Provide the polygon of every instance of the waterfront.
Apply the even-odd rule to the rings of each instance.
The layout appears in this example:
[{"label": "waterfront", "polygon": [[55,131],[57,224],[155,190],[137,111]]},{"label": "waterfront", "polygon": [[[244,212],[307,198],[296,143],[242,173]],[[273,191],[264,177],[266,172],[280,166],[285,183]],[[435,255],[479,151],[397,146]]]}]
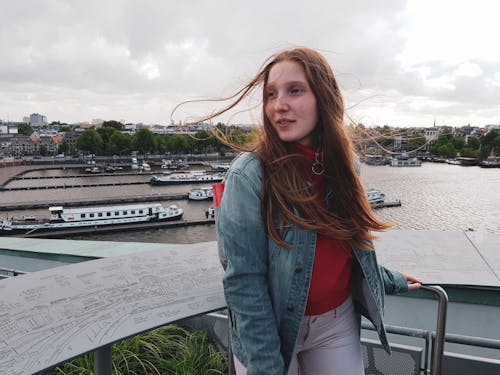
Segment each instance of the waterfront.
[{"label": "waterfront", "polygon": [[[491,233],[500,233],[500,170],[457,166],[445,164],[424,163],[420,168],[394,168],[387,166],[376,166],[362,165],[362,178],[366,186],[385,191],[387,201],[401,200],[403,206],[376,210],[377,214],[382,218],[395,224],[395,229],[466,230]],[[98,198],[125,197],[150,195],[154,201],[154,195],[187,193],[193,186],[189,185],[165,186],[153,186],[146,183],[137,185],[109,186],[86,188],[28,190],[30,191],[0,191],[0,201],[7,203],[38,201],[77,200],[86,200]],[[132,231],[117,234],[82,235],[71,239],[81,239],[170,243],[192,243],[216,240],[214,224],[191,227]],[[75,170],[49,170],[32,172],[24,176],[34,176],[47,177],[42,180],[16,180],[9,183],[9,187],[39,184],[47,185],[62,182],[51,178],[55,175],[75,175]],[[162,202],[164,205],[175,203],[185,210],[184,220],[202,219],[209,202],[193,202],[184,200]],[[141,176],[99,176],[85,177],[85,182],[114,180],[133,181],[147,181],[150,176],[145,174]],[[0,212],[0,218],[9,215],[27,215],[26,210],[17,212]],[[48,210],[36,210],[35,215],[45,215]]]}]

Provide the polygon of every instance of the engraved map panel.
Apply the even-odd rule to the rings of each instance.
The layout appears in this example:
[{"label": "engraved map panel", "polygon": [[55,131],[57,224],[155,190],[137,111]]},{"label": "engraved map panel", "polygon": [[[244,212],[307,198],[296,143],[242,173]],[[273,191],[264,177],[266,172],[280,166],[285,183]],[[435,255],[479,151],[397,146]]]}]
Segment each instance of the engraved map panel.
[{"label": "engraved map panel", "polygon": [[186,317],[220,309],[225,307],[221,281],[223,272],[217,256],[216,241],[145,252],[139,254],[107,258],[90,261],[33,273],[0,281],[0,374],[26,374],[36,372],[65,361],[82,353],[127,337]]}]

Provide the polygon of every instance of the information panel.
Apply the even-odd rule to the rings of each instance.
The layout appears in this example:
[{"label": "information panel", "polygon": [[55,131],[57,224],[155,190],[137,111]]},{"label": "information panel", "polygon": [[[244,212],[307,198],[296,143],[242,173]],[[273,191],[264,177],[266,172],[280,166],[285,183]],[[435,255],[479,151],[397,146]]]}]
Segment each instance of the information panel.
[{"label": "information panel", "polygon": [[0,374],[30,374],[63,362],[80,354],[142,332],[191,316],[224,308],[225,304],[222,287],[222,268],[218,259],[216,242],[208,242],[145,252],[139,254],[99,259],[10,278],[0,282]]}]

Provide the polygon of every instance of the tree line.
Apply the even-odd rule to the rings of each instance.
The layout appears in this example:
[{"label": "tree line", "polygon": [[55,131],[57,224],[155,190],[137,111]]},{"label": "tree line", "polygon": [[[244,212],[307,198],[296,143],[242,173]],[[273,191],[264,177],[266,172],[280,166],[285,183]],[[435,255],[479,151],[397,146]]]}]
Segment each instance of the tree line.
[{"label": "tree line", "polygon": [[393,152],[402,152],[418,154],[423,154],[428,153],[432,156],[448,158],[454,158],[458,156],[474,158],[485,159],[492,154],[500,154],[500,133],[494,129],[479,137],[465,136],[454,136],[451,128],[439,135],[437,139],[432,141],[428,141],[423,134],[419,134],[414,132],[409,133],[408,129],[396,129],[386,126],[366,129],[361,123],[351,128],[354,142],[358,150],[362,153],[376,153],[381,151],[390,153]]},{"label": "tree line", "polygon": [[[96,129],[89,129],[77,138],[76,146],[78,150],[98,155],[125,155],[137,150],[140,154],[152,153],[156,154],[175,153],[206,153],[210,151],[215,151],[221,154],[228,150],[228,147],[210,132],[205,130],[200,131],[195,134],[188,135],[182,134],[174,134],[164,135],[156,134],[145,128],[140,129],[133,135],[126,133],[122,131],[123,125],[116,121],[107,121],[102,124],[102,126]],[[218,123],[215,128],[222,134],[231,134],[231,142],[240,145],[247,143],[253,136],[252,132],[247,132],[237,127],[232,126],[228,127],[221,123]]]}]

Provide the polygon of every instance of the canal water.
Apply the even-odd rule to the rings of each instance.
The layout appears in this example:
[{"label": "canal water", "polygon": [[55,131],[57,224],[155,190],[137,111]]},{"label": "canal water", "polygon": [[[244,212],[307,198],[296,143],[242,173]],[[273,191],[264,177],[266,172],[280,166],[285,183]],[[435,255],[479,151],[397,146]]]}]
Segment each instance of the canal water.
[{"label": "canal water", "polygon": [[[380,189],[386,194],[386,201],[401,201],[401,207],[384,208],[376,211],[381,218],[394,224],[395,229],[468,230],[491,233],[500,233],[500,169],[488,169],[432,163],[425,163],[420,167],[395,168],[388,166],[375,166],[363,165],[361,174],[365,187]],[[34,180],[14,180],[6,187],[48,186],[83,183],[88,184],[114,182],[144,182],[144,184],[79,188],[0,191],[0,202],[7,203],[47,202],[47,207],[53,202],[123,197],[150,196],[152,201],[158,194],[185,194],[196,185],[154,186],[147,184],[151,175],[101,176],[67,177],[77,175],[80,171],[71,169],[35,171],[24,175],[25,177],[34,176],[43,178]],[[214,225],[200,225],[191,227],[175,228],[166,228],[132,231],[116,234],[81,235],[73,239],[150,242],[167,243],[192,243],[216,240]],[[210,206],[211,202],[195,202],[184,200],[160,202],[165,205],[176,204],[185,210],[184,219],[189,220],[205,219],[205,209]],[[40,216],[47,215],[47,209],[33,211],[0,212],[0,217],[33,214]]]}]

